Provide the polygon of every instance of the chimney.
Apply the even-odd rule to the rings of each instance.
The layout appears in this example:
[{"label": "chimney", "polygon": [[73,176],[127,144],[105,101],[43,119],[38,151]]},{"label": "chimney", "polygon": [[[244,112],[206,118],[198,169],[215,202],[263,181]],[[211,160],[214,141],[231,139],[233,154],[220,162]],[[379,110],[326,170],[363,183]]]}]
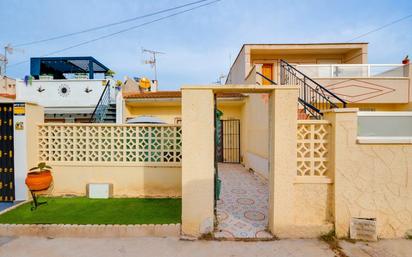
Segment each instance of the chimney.
[{"label": "chimney", "polygon": [[157,92],[158,90],[158,81],[156,80],[152,80],[152,86],[151,91],[153,92]]}]

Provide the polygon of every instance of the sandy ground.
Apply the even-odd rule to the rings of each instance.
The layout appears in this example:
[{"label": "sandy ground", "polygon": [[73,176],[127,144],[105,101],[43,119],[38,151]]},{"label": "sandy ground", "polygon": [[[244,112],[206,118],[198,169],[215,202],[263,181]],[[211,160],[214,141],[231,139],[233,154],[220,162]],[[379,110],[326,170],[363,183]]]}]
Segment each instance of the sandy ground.
[{"label": "sandy ground", "polygon": [[349,242],[343,241],[340,242],[340,245],[345,253],[350,257],[408,257],[412,256],[412,240],[404,240],[400,239],[398,240],[381,240],[377,242],[358,242],[354,244]]},{"label": "sandy ground", "polygon": [[198,257],[209,256],[243,256],[247,257],[256,256],[262,257],[266,256],[279,257],[333,257],[334,255],[327,245],[322,242],[315,240],[285,240],[265,242],[240,242],[226,241],[222,242],[212,241],[182,241],[176,238],[76,238],[57,238],[51,239],[39,237],[20,237],[16,238],[2,237],[0,240],[0,256],[5,257],[71,257],[89,257],[91,256],[110,257],[146,256],[150,257],[175,256],[189,257],[194,256]]},{"label": "sandy ground", "polygon": [[[0,257],[88,257],[92,256],[107,257],[121,257],[138,256],[147,257],[177,256],[188,257],[194,256],[199,257],[208,256],[217,257],[223,256],[238,257],[264,256],[279,257],[335,257],[335,255],[324,242],[316,240],[283,240],[264,242],[202,241],[182,241],[177,238],[57,238],[32,237],[0,237]],[[412,257],[412,240],[382,240],[374,243],[361,242],[353,243],[343,241],[339,243],[347,257]]]}]

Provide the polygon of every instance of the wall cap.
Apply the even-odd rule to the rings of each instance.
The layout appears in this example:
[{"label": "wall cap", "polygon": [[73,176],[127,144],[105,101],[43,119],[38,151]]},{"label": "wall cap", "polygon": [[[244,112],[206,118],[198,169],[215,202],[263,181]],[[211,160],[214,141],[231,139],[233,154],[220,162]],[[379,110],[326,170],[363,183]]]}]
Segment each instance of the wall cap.
[{"label": "wall cap", "polygon": [[270,93],[274,90],[298,90],[299,88],[298,86],[286,85],[270,85],[266,86],[251,84],[252,85],[240,84],[229,84],[227,85],[185,85],[181,87],[181,90],[211,90],[214,92],[226,92],[249,93]]},{"label": "wall cap", "polygon": [[0,233],[5,236],[38,236],[40,235],[44,237],[50,236],[51,237],[94,237],[98,238],[105,237],[149,237],[147,236],[156,237],[179,237],[181,226],[180,224],[142,224],[130,225],[124,224],[120,225],[114,224],[103,224],[99,225],[95,224],[84,225],[70,224],[0,224]]},{"label": "wall cap", "polygon": [[335,108],[333,109],[323,110],[320,112],[325,113],[357,113],[359,110],[359,108]]},{"label": "wall cap", "polygon": [[294,180],[294,184],[332,184],[333,182],[331,178],[324,176],[296,176]]},{"label": "wall cap", "polygon": [[357,137],[357,143],[360,144],[412,144],[412,137],[374,137],[360,136],[362,137]]}]

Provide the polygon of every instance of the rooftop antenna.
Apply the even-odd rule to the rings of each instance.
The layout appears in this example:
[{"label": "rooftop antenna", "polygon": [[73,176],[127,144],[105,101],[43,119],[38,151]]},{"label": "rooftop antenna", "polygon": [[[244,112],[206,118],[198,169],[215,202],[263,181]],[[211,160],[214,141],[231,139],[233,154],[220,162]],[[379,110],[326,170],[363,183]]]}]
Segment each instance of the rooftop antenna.
[{"label": "rooftop antenna", "polygon": [[23,52],[25,51],[21,49],[13,48],[9,42],[8,44],[4,46],[4,55],[0,54],[0,62],[2,62],[4,68],[0,69],[0,75],[5,76],[6,74],[7,66],[8,62],[8,58],[7,55],[9,54],[13,54],[15,50],[16,51],[19,52]]},{"label": "rooftop antenna", "polygon": [[221,74],[218,78],[216,82],[213,83],[223,85],[222,80],[223,82],[223,79],[227,76],[223,74]]},{"label": "rooftop antenna", "polygon": [[154,78],[157,82],[157,69],[156,64],[157,62],[156,55],[161,54],[165,54],[165,53],[153,50],[146,49],[142,48],[142,53],[147,53],[151,55],[151,58],[149,60],[145,60],[144,63],[146,64],[150,64],[151,66],[154,70]]}]

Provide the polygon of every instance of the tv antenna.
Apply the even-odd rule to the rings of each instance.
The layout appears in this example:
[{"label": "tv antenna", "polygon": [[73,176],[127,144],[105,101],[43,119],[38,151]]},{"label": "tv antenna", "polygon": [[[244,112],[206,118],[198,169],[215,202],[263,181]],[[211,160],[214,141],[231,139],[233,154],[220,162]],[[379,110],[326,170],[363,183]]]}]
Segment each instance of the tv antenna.
[{"label": "tv antenna", "polygon": [[228,76],[225,76],[227,75],[221,74],[218,78],[216,82],[213,82],[216,84],[223,85],[223,79]]},{"label": "tv antenna", "polygon": [[20,52],[24,53],[24,50],[15,48],[11,46],[10,42],[9,44],[5,45],[4,48],[4,55],[0,54],[0,61],[3,65],[2,66],[4,67],[0,68],[0,75],[6,75],[6,71],[8,62],[8,58],[7,55],[9,54],[13,54],[16,50],[16,52]]},{"label": "tv antenna", "polygon": [[153,50],[146,49],[142,48],[142,53],[147,53],[151,55],[151,58],[149,60],[145,60],[144,63],[146,64],[150,64],[151,66],[154,70],[154,78],[157,82],[157,66],[156,68],[157,61],[156,56],[160,54],[165,54],[165,53]]}]

